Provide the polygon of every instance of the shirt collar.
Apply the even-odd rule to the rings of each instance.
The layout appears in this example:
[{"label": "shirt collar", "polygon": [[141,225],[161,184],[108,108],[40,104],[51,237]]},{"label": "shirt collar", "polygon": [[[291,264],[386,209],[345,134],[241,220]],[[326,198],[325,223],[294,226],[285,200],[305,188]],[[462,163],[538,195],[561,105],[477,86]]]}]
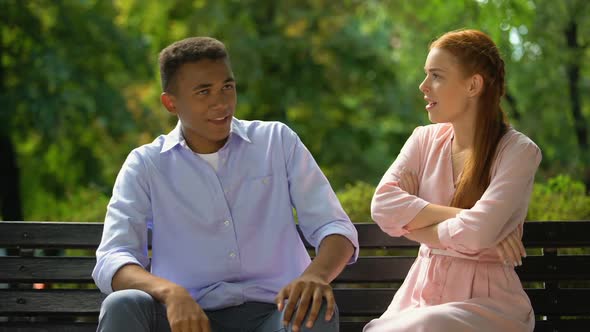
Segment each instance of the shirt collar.
[{"label": "shirt collar", "polygon": [[[180,119],[177,124],[173,130],[165,136],[163,145],[161,149],[161,153],[164,153],[173,148],[177,145],[186,145],[186,142],[182,134],[181,125]],[[235,135],[240,138],[249,143],[252,143],[247,134],[246,129],[241,121],[234,117],[232,120],[230,132],[230,138]]]}]

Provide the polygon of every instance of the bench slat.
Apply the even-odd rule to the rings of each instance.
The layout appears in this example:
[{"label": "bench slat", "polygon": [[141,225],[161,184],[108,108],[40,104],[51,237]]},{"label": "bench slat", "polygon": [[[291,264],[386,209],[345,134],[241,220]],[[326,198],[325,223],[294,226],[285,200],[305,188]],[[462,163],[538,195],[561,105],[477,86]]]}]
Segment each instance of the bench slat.
[{"label": "bench slat", "polygon": [[96,332],[97,327],[97,323],[55,323],[47,322],[39,323],[41,322],[27,323],[11,322],[9,323],[0,323],[0,332]]},{"label": "bench slat", "polygon": [[66,223],[52,222],[0,222],[0,247],[42,248],[94,248],[99,244],[102,235],[103,223],[78,223],[70,222]]},{"label": "bench slat", "polygon": [[[575,332],[583,331],[587,331],[590,324],[590,319],[568,319],[570,320],[544,321],[535,321],[535,327],[534,332],[554,332],[577,331]],[[357,332],[361,331],[368,321],[364,322],[351,322],[341,321],[340,326],[340,332]]]},{"label": "bench slat", "polygon": [[[386,309],[395,293],[395,284],[402,281],[415,258],[396,256],[392,257],[360,257],[359,262],[346,268],[335,284],[335,293],[342,317],[340,331],[347,332],[360,331],[370,317],[378,316]],[[65,319],[82,316],[95,320],[104,296],[96,290],[68,289],[33,290],[32,289],[0,289],[0,316],[36,316],[42,321],[44,316],[50,317],[50,321],[45,323],[19,322],[0,322],[0,331],[62,331],[79,332],[94,331],[96,325],[70,323]],[[0,248],[74,248],[95,249],[100,241],[103,223],[19,222],[0,222]],[[20,283],[29,284],[35,282],[92,283],[90,275],[95,263],[95,257],[0,257],[0,282]],[[553,222],[526,222],[523,242],[527,248],[571,248],[590,247],[590,221],[575,221]],[[524,260],[525,265],[516,269],[522,281],[539,281],[590,280],[590,256],[548,256],[530,256]],[[590,288],[580,289],[526,289],[537,315],[560,316],[590,316],[590,308],[586,305],[590,292]],[[404,238],[393,238],[384,233],[374,223],[354,223],[358,231],[361,249],[376,249],[417,248],[417,244]],[[590,319],[567,320],[537,321],[535,331],[587,330]],[[377,286],[364,283],[381,283],[384,288],[353,288]],[[362,322],[350,322],[345,319],[358,319]]]},{"label": "bench slat", "polygon": [[[52,323],[0,323],[0,332],[96,332],[97,323],[72,323],[71,325]],[[575,320],[543,321],[536,321],[535,332],[575,331],[585,331],[590,325],[590,320],[586,319],[577,319]],[[360,332],[364,326],[368,321],[355,322],[345,321],[341,320],[340,327],[340,332]]]},{"label": "bench slat", "polygon": [[[58,314],[97,315],[100,309],[100,305],[105,296],[97,290],[66,290],[0,290],[0,315],[37,315]],[[537,315],[590,315],[590,308],[587,304],[587,300],[590,295],[590,289],[557,289],[553,290],[539,289],[526,289]],[[371,289],[363,288],[356,289],[342,288],[335,288],[334,292],[341,316],[377,316],[385,311],[397,290],[386,288],[375,288]]]},{"label": "bench slat", "polygon": [[19,282],[23,283],[42,282],[69,282],[92,283],[91,273],[96,262],[96,258],[84,257],[28,257],[24,258],[16,257],[0,257],[0,282]]},{"label": "bench slat", "polygon": [[[531,300],[536,315],[590,315],[590,308],[587,304],[587,299],[590,294],[590,289],[524,289]],[[376,288],[372,289],[336,289],[334,291],[341,315],[346,316],[354,315],[359,316],[375,316],[379,315],[385,311],[390,303],[394,295],[396,290],[387,288],[385,289]]]},{"label": "bench slat", "polygon": [[[100,242],[103,227],[103,223],[45,222],[15,222],[5,221],[0,223],[0,247],[13,247],[18,246],[22,247],[55,248],[95,248]],[[590,247],[590,237],[586,236],[590,231],[590,221],[531,222],[525,223],[524,242],[526,247]],[[360,245],[364,248],[409,248],[416,247],[416,243],[404,238],[393,238],[381,231],[378,226],[372,223],[355,223],[359,236]]]},{"label": "bench slat", "polygon": [[[524,261],[522,266],[515,268],[521,281],[545,281],[578,280],[590,280],[590,255],[580,255],[578,256],[528,256]],[[414,257],[360,257],[356,264],[348,266],[336,280],[338,282],[399,282],[403,281],[412,264],[415,259]]]},{"label": "bench slat", "polygon": [[553,221],[549,222],[535,221],[531,221],[525,222],[524,227],[523,242],[527,248],[539,247],[544,248],[552,247],[559,248],[565,248],[569,247],[574,248],[590,246],[590,239],[587,235],[590,231],[590,220],[584,220],[582,221]]},{"label": "bench slat", "polygon": [[[91,274],[95,264],[95,257],[0,257],[0,282],[69,282],[92,283]],[[586,280],[590,280],[590,256],[586,255],[578,256],[529,256],[524,261],[524,265],[515,269],[522,281]],[[357,263],[346,267],[342,274],[337,278],[335,282],[350,283],[377,282],[402,282],[415,259],[415,257],[360,257]]]},{"label": "bench slat", "polygon": [[28,290],[0,289],[0,315],[4,314],[11,315],[36,315],[59,314],[94,315],[98,315],[102,301],[106,296],[97,290]]}]

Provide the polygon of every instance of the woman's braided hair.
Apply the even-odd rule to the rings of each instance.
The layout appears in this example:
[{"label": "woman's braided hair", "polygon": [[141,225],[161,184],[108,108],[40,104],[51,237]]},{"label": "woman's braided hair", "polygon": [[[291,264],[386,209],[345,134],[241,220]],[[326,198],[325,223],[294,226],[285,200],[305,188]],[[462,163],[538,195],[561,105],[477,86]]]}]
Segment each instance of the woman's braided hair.
[{"label": "woman's braided hair", "polygon": [[446,50],[455,56],[466,77],[478,74],[482,76],[484,83],[478,102],[473,149],[470,156],[465,162],[464,168],[452,201],[451,206],[462,208],[471,208],[481,197],[489,185],[491,178],[491,166],[494,160],[499,141],[506,132],[509,126],[508,121],[500,105],[500,100],[505,94],[505,65],[498,49],[489,36],[479,30],[457,30],[445,34],[433,42],[429,48],[437,48]]}]

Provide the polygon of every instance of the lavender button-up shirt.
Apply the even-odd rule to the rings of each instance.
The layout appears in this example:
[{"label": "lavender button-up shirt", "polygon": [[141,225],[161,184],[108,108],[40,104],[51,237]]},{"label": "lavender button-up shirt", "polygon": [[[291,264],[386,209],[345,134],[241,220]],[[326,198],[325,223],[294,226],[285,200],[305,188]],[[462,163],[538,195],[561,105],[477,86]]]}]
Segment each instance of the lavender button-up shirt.
[{"label": "lavender button-up shirt", "polygon": [[228,142],[219,151],[219,168],[217,172],[203,159],[189,149],[178,126],[170,133],[132,151],[123,165],[117,178],[107,212],[102,240],[97,252],[97,263],[92,275],[99,288],[107,294],[112,292],[111,281],[117,270],[127,264],[136,264],[147,267],[150,262],[147,247],[147,229],[152,228],[152,248],[151,273],[183,286],[205,310],[238,305],[248,301],[272,302],[280,289],[301,274],[311,261],[297,231],[293,213],[294,206],[304,237],[317,249],[323,238],[332,234],[339,234],[349,239],[356,249],[350,263],[354,262],[358,255],[357,232],[339,203],[327,180],[309,152],[295,133],[285,125],[277,122],[245,121],[234,118]]}]

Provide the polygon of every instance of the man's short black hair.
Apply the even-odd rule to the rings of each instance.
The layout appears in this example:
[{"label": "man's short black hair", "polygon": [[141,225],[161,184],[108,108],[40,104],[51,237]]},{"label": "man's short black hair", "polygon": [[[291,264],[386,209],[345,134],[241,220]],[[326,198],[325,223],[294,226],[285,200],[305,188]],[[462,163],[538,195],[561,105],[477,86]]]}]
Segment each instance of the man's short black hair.
[{"label": "man's short black hair", "polygon": [[163,92],[171,92],[174,88],[174,81],[177,71],[183,64],[195,62],[205,59],[214,60],[228,59],[228,55],[225,47],[223,43],[213,38],[207,37],[191,37],[173,43],[165,48],[160,52],[159,59],[160,73]]}]

